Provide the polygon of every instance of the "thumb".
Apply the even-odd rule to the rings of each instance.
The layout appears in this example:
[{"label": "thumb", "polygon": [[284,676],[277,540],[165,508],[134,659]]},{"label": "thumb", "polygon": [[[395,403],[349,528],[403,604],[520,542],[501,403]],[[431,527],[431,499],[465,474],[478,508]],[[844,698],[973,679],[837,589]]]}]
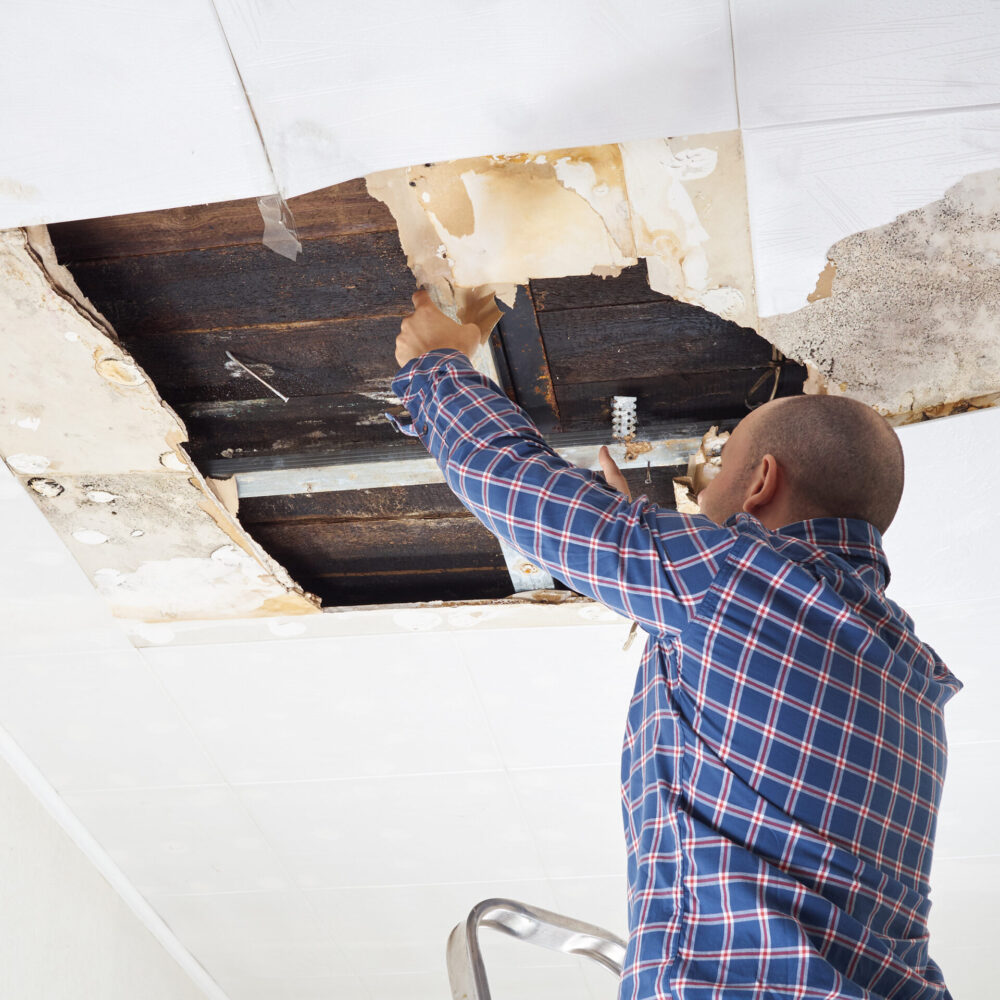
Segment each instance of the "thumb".
[{"label": "thumb", "polygon": [[623,494],[631,501],[631,494],[626,481],[619,468],[611,456],[607,446],[602,446],[599,451],[599,462],[604,476],[609,485]]}]

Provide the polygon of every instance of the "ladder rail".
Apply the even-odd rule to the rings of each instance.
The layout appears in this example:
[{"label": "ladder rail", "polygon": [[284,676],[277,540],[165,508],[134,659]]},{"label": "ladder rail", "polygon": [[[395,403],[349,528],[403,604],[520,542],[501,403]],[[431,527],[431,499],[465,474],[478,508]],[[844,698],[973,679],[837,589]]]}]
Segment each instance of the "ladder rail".
[{"label": "ladder rail", "polygon": [[479,927],[489,927],[522,941],[552,950],[579,955],[594,961],[620,977],[624,962],[626,946],[622,939],[603,928],[537,907],[504,898],[491,898],[478,903],[470,912],[466,920],[456,925],[449,937],[447,947],[447,965],[453,1000],[492,1000],[479,941]]}]

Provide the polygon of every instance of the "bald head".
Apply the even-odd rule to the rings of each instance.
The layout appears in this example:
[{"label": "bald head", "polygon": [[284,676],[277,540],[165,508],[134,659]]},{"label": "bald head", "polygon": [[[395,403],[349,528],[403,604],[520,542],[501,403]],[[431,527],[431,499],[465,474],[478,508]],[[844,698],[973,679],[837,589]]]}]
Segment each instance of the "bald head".
[{"label": "bald head", "polygon": [[774,400],[748,416],[741,426],[747,433],[746,457],[748,474],[768,453],[776,459],[788,481],[796,509],[801,512],[801,519],[824,516],[859,518],[870,522],[883,533],[893,520],[901,498],[904,478],[902,447],[895,432],[884,419],[864,404],[844,397],[805,395]]}]

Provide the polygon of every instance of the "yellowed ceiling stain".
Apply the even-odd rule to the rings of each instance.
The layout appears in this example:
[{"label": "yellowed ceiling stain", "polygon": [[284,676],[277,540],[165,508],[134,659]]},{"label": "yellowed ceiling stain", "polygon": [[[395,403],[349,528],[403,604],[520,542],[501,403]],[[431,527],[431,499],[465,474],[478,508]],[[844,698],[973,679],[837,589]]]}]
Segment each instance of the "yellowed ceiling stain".
[{"label": "yellowed ceiling stain", "polygon": [[182,448],[187,436],[182,422],[163,402],[144,373],[117,342],[108,324],[86,301],[66,270],[58,265],[44,229],[0,231],[0,452],[118,616],[149,621],[246,617],[269,613],[298,614],[316,612],[319,607],[256,545],[205,482]]},{"label": "yellowed ceiling stain", "polygon": [[387,205],[397,221],[402,245],[418,284],[433,289],[443,304],[453,299],[459,289],[478,289],[477,300],[490,290],[511,304],[517,286],[534,279],[586,274],[613,276],[645,259],[651,288],[666,295],[703,306],[747,325],[756,324],[741,143],[737,131],[716,134],[477,158],[384,171],[367,177],[368,191]]},{"label": "yellowed ceiling stain", "polygon": [[967,175],[939,200],[900,216],[889,224],[849,236],[828,250],[829,263],[808,306],[791,313],[763,319],[760,332],[786,355],[806,365],[810,373],[805,391],[847,395],[865,402],[898,423],[995,404],[1000,388],[1000,177],[999,169]]}]

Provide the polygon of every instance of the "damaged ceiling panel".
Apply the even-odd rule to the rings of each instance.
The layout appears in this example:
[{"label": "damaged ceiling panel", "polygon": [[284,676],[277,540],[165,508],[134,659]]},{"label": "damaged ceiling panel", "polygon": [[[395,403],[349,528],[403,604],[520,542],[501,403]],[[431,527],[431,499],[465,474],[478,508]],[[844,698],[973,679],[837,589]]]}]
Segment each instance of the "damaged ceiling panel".
[{"label": "damaged ceiling panel", "polygon": [[[58,256],[187,428],[189,454],[212,482],[229,481],[229,506],[248,533],[302,585],[329,606],[432,600],[490,599],[509,595],[515,587],[500,546],[441,484],[419,480],[407,486],[395,478],[398,464],[426,456],[420,444],[396,434],[381,414],[401,410],[391,391],[394,339],[416,283],[396,227],[393,216],[355,180],[290,202],[305,253],[293,263],[259,245],[259,215],[252,201],[52,226]],[[595,448],[611,441],[611,396],[638,396],[638,447],[698,439],[712,422],[737,420],[747,411],[747,397],[801,391],[804,369],[775,363],[771,346],[752,331],[753,296],[738,134],[726,133],[648,144],[635,156],[641,176],[630,184],[621,147],[504,158],[399,172],[412,219],[427,226],[424,193],[431,193],[450,238],[490,238],[489,218],[501,219],[527,196],[551,225],[537,227],[538,256],[504,277],[488,271],[465,278],[481,286],[512,285],[491,342],[499,383],[538,421],[556,448]],[[610,252],[617,278],[593,275],[594,257],[559,257],[578,233],[552,201],[566,206]],[[646,467],[640,454],[627,471],[634,492],[672,506],[674,467]],[[507,191],[510,202],[472,201],[462,175],[480,168]],[[371,469],[355,489],[316,487],[317,471],[329,466]],[[232,478],[280,472],[284,487],[233,500]],[[694,304],[720,291],[746,325],[735,323]],[[642,207],[658,170],[667,212]],[[675,297],[651,287],[646,268],[651,260],[654,276],[673,275]],[[480,251],[455,245],[444,266],[471,264]],[[453,273],[438,288],[462,291]],[[599,189],[618,172],[616,191]]]},{"label": "damaged ceiling panel", "polygon": [[887,225],[856,234],[839,241],[829,250],[829,288],[801,310],[763,320],[762,333],[787,355],[808,365],[811,377],[805,391],[851,395],[900,422],[995,404],[1000,398],[1000,168],[968,176],[948,190],[942,199],[902,215]]},{"label": "damaged ceiling panel", "polygon": [[447,300],[452,289],[465,289],[476,301],[491,290],[512,307],[517,286],[532,280],[585,274],[612,277],[643,261],[651,289],[681,301],[697,304],[744,325],[756,325],[743,162],[739,131],[702,136],[647,140],[519,155],[486,157],[386,171],[367,177],[368,191],[387,205],[397,222],[408,265],[421,285],[435,289],[440,300]]},{"label": "damaged ceiling panel", "polygon": [[43,230],[11,230],[0,235],[0,279],[0,327],[4,329],[0,390],[0,447],[10,468],[29,491],[117,615],[147,620],[308,613],[317,607],[239,526],[208,486],[183,449],[186,431],[98,314],[94,312],[55,257]]}]

